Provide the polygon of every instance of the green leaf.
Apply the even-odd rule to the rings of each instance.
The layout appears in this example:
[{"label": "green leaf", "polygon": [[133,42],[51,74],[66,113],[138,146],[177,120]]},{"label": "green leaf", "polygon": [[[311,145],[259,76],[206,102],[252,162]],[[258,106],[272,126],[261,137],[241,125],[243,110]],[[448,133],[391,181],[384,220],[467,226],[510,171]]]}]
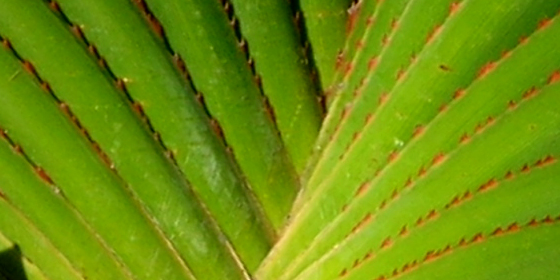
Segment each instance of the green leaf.
[{"label": "green leaf", "polygon": [[166,31],[170,45],[184,59],[196,89],[202,93],[206,105],[211,115],[216,119],[224,133],[225,140],[246,177],[250,188],[261,203],[264,210],[277,231],[282,227],[299,186],[294,167],[279,136],[271,117],[267,113],[264,105],[265,101],[242,50],[238,44],[233,29],[228,20],[224,8],[216,1],[203,1],[183,0],[165,1],[149,0],[145,2],[161,22]]},{"label": "green leaf", "polygon": [[250,270],[255,269],[271,247],[274,234],[268,221],[258,209],[260,205],[247,195],[247,184],[211,126],[210,120],[196,99],[194,91],[172,62],[171,55],[161,40],[151,31],[137,8],[128,1],[100,1],[84,3],[82,1],[64,0],[59,2],[63,14],[76,25],[80,26],[91,47],[95,46],[96,52],[105,59],[109,68],[123,83],[136,106],[140,105],[155,134],[160,136],[167,153],[172,154],[174,162],[186,177],[193,189],[226,235],[239,256]]},{"label": "green leaf", "polygon": [[51,1],[0,1],[0,236],[0,279],[213,279],[304,280],[315,279],[552,279],[558,274],[556,237],[559,229],[560,131],[560,50],[560,2],[541,0],[434,0],[354,1],[272,0],[251,3],[237,0],[149,0]]}]

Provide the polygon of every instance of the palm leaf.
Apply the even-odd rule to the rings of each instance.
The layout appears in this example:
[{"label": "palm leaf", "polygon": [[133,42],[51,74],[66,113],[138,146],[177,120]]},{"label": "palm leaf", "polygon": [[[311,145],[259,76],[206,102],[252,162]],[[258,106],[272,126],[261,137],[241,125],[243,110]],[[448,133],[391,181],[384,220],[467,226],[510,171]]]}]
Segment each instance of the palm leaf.
[{"label": "palm leaf", "polygon": [[3,1],[0,6],[0,226],[0,279],[418,279],[552,279],[558,272],[556,237],[560,228],[559,183],[560,96],[559,1],[503,0],[286,1],[118,0],[107,1],[47,0]]}]

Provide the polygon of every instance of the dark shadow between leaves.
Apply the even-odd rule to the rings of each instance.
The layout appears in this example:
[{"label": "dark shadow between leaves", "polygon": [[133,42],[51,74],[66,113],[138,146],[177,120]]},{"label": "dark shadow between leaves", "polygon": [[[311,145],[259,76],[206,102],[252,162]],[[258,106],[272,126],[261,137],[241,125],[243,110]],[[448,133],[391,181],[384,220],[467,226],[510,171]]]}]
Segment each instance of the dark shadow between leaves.
[{"label": "dark shadow between leaves", "polygon": [[0,252],[0,280],[27,280],[23,266],[22,256],[21,251],[18,245],[15,245],[11,248]]}]

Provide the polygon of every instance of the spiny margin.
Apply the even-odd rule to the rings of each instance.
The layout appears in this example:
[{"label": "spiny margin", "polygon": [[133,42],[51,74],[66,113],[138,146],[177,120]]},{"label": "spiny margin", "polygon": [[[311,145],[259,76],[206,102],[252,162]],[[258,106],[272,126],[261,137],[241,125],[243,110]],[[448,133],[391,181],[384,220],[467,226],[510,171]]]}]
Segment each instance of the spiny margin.
[{"label": "spiny margin", "polygon": [[[0,130],[0,153],[2,153],[0,164],[5,172],[0,175],[0,193],[4,200],[24,216],[39,230],[66,256],[70,263],[85,276],[94,277],[101,277],[107,279],[119,276],[124,279],[131,279],[132,276],[115,253],[97,234],[68,200],[62,190],[56,186],[51,177],[45,170],[33,162],[25,153],[22,147],[13,142],[4,130]],[[82,257],[91,254],[102,256],[98,259],[84,258]],[[60,234],[70,229],[73,234]]]},{"label": "spiny margin", "polygon": [[[434,251],[432,247],[437,246],[463,236],[472,236],[480,240],[479,231],[491,233],[497,225],[513,220],[522,222],[532,220],[531,217],[544,217],[558,212],[553,201],[558,200],[558,196],[550,195],[549,191],[553,188],[554,175],[558,170],[558,165],[551,167],[557,160],[551,156],[547,156],[540,159],[529,167],[513,171],[508,171],[503,177],[492,179],[476,188],[470,189],[456,196],[442,208],[432,210],[426,215],[422,215],[415,223],[403,225],[397,234],[392,234],[384,240],[392,240],[393,245],[390,249],[383,246],[373,247],[369,254],[374,255],[366,260],[358,259],[357,265],[348,266],[341,274],[346,279],[363,279],[364,275],[379,274],[387,275],[396,268],[410,268],[410,264],[421,259],[422,253],[431,256]],[[491,201],[499,201],[501,206],[497,207]],[[407,259],[403,259],[403,250],[407,252]],[[466,237],[459,244],[468,242]],[[525,203],[523,207],[513,206]],[[531,195],[538,191],[540,195]]]},{"label": "spiny margin", "polygon": [[[104,239],[110,248],[114,250],[128,267],[133,275],[141,279],[144,275],[148,280],[152,271],[146,271],[145,255],[139,253],[139,246],[135,246],[135,242],[142,242],[141,250],[146,250],[152,253],[162,249],[171,250],[154,227],[145,211],[118,176],[99,155],[95,148],[77,128],[76,121],[63,111],[54,98],[38,86],[32,73],[27,74],[15,57],[11,57],[3,50],[3,66],[9,79],[3,79],[2,109],[0,116],[0,123],[10,134],[10,138],[17,142],[21,150],[25,149],[27,156],[41,168],[38,175],[46,181],[56,183],[60,191],[76,208],[99,236]],[[170,276],[174,274],[189,277],[185,270],[170,253],[153,257],[154,266],[165,270]],[[128,222],[126,227],[114,228],[122,224],[122,218]],[[41,112],[40,118],[37,117],[37,112]],[[58,132],[53,135],[52,130]],[[120,213],[116,217],[113,213]]]},{"label": "spiny margin", "polygon": [[[311,226],[310,223],[317,223],[320,217],[321,219],[331,214],[336,215],[337,213],[331,208],[335,208],[339,209],[343,208],[344,203],[337,207],[333,207],[333,202],[317,202],[317,204],[323,205],[327,205],[332,209],[327,209],[327,207],[320,207],[317,209],[321,214],[320,216],[310,215],[314,217],[310,220],[305,220],[307,221],[301,224],[306,224],[306,231],[308,231]],[[340,184],[332,182],[332,185],[338,186],[337,190],[332,192],[329,196],[331,200],[335,199],[337,200],[347,194],[342,194],[342,190],[348,191],[349,189],[344,188],[340,188]],[[533,13],[534,13],[532,17],[525,17],[524,20],[530,20],[531,22],[535,21],[535,26],[537,21],[543,18],[538,11],[540,6],[536,5],[537,6],[533,6]],[[364,168],[363,163],[362,165],[363,167],[356,170],[354,168],[355,166],[352,166],[353,173],[363,173],[364,176],[368,174],[374,174],[378,168],[371,168],[371,165],[365,165],[369,168],[373,169],[370,173],[363,171],[357,171]],[[345,183],[343,184],[347,185],[349,179],[352,181],[362,181],[360,182],[356,182],[356,189],[362,182],[363,184],[364,179],[358,179],[358,177],[352,176],[348,177],[344,177]],[[298,236],[298,242],[302,242],[306,238],[314,238],[313,233],[309,233],[304,236]],[[524,24],[526,30],[522,32],[527,32],[534,31],[533,26],[529,24]],[[376,166],[386,161],[383,159],[373,159],[373,165]],[[367,143],[371,146],[371,141],[366,141],[363,132],[359,140],[364,144]],[[513,45],[517,44],[517,39],[512,36],[508,42],[508,44]],[[364,155],[369,153],[365,151],[358,152],[354,151],[356,156],[359,154],[362,159]],[[293,250],[298,250],[293,248],[310,248],[307,246],[286,246]],[[330,174],[347,174],[347,172],[340,170],[336,172],[330,172]],[[345,163],[351,162],[355,162],[355,165],[363,161],[358,161],[346,159]],[[501,49],[493,52],[495,56],[496,55],[501,55]],[[548,13],[556,11],[558,9],[551,9],[547,8]],[[476,68],[471,71],[473,76],[476,76]],[[484,61],[480,59],[480,64],[483,65]],[[386,126],[385,129],[392,129],[392,127]],[[436,67],[437,71],[443,71],[438,67]],[[436,66],[441,64],[441,62],[437,62]],[[285,245],[281,239],[280,244]],[[293,261],[293,258],[288,258],[292,261]],[[342,176],[338,179],[342,180]],[[379,132],[375,135],[378,135],[380,131],[376,131]],[[437,105],[436,107],[436,114],[437,112]],[[394,140],[391,138],[391,142]],[[349,193],[350,196],[353,193]],[[375,116],[373,119],[376,120]],[[541,10],[545,10],[544,8]],[[389,151],[392,149],[388,149]]]},{"label": "spiny margin", "polygon": [[[458,90],[449,104],[445,103],[439,115],[426,125],[421,125],[416,128],[409,144],[399,152],[394,151],[389,156],[387,165],[373,174],[371,178],[361,184],[351,202],[343,206],[338,221],[348,219],[345,227],[338,223],[331,224],[328,228],[340,230],[342,228],[350,229],[352,219],[356,224],[368,210],[359,206],[363,204],[380,204],[380,209],[397,194],[405,189],[411,188],[415,182],[428,175],[435,167],[439,166],[445,162],[449,154],[466,144],[473,138],[481,137],[482,132],[504,115],[512,113],[515,109],[537,95],[542,88],[556,83],[560,75],[556,67],[558,60],[558,53],[547,38],[554,37],[558,30],[558,24],[555,20],[553,29],[545,30],[541,28],[539,33],[535,35],[527,46],[523,46],[509,53],[500,60],[496,62],[497,68],[491,76],[480,80],[464,90]],[[517,69],[526,69],[531,66],[533,71],[512,83]],[[455,129],[448,129],[453,126],[452,122],[457,122],[463,124]],[[499,90],[500,95],[488,95],[488,92],[497,92]],[[541,50],[541,55],[534,55],[536,50]],[[320,235],[330,235],[327,230]],[[400,159],[407,158],[406,165]],[[376,186],[374,189],[362,186]],[[409,155],[415,155],[412,160]],[[521,63],[528,66],[521,67]],[[525,92],[522,88],[529,88]]]},{"label": "spiny margin", "polygon": [[275,122],[288,153],[297,171],[301,172],[306,164],[317,136],[321,122],[321,111],[316,97],[318,87],[312,79],[311,64],[301,43],[300,37],[290,3],[283,0],[278,0],[254,3],[236,0],[229,0],[230,6],[235,19],[239,20],[239,41],[243,42],[248,51],[250,59],[254,61],[255,71],[260,80],[263,93],[270,104],[270,108],[273,112]]},{"label": "spiny margin", "polygon": [[[196,242],[196,246],[206,245],[209,252],[222,247],[215,245],[221,243],[213,236],[208,234],[210,225],[199,219],[201,211],[195,204],[183,201],[190,195],[184,187],[185,184],[159,150],[151,138],[141,126],[133,112],[126,106],[120,106],[123,97],[113,94],[115,90],[100,73],[96,67],[90,67],[91,60],[75,40],[43,5],[26,7],[25,12],[17,13],[19,17],[9,17],[10,20],[23,20],[27,25],[9,24],[2,24],[3,29],[13,35],[12,42],[17,49],[33,60],[38,72],[47,77],[53,89],[59,97],[64,95],[66,101],[90,132],[92,138],[96,139],[113,160],[120,175],[130,183],[127,196],[148,221],[139,222],[136,226],[145,223],[146,229],[142,231],[136,231],[135,235],[144,234],[150,236],[147,240],[160,240],[160,249],[167,250],[168,254],[160,254],[149,260],[141,261],[160,261],[166,258],[172,259],[160,262],[162,268],[176,265],[183,268],[172,270],[162,269],[156,272],[149,267],[138,265],[146,274],[167,272],[174,273],[189,277],[188,270],[179,254],[174,250],[174,246],[182,248],[182,252],[192,252],[193,247],[184,242]],[[52,63],[52,57],[59,50],[62,43],[66,55],[72,54],[76,59],[69,60],[63,64]],[[211,258],[214,262],[224,261],[232,265],[219,265],[237,271],[237,264],[229,258],[227,250],[223,249],[224,254],[218,254],[221,258]],[[90,93],[85,100],[74,94],[77,86]],[[175,243],[171,243],[155,225],[153,216]],[[33,48],[33,40],[40,40],[45,48]],[[191,235],[198,233],[196,238],[189,239],[179,238],[187,232]],[[22,10],[12,4],[2,11]],[[74,75],[73,79],[74,83],[67,81],[65,75]],[[213,273],[227,273],[226,270],[212,270]],[[24,42],[16,34],[26,34]],[[147,166],[141,169],[134,166],[140,163]],[[26,32],[21,28],[33,28],[33,32]],[[137,246],[128,246],[125,250],[138,249]],[[137,194],[145,198],[141,204],[138,199]],[[100,116],[111,116],[111,119],[100,119]],[[138,220],[141,216],[129,213],[136,216],[133,220]],[[168,207],[174,204],[181,205],[180,207]],[[124,141],[128,136],[134,141]],[[122,164],[128,160],[134,164]],[[117,245],[121,247],[131,240]],[[146,185],[158,186],[152,189]],[[41,20],[49,22],[41,25]],[[113,138],[116,131],[119,137]],[[134,156],[119,157],[125,154]],[[180,218],[186,215],[192,218]],[[126,153],[131,148],[134,152]],[[48,29],[43,32],[34,31]],[[83,106],[75,106],[77,102]],[[37,149],[37,153],[45,153]],[[48,39],[42,38],[48,34]],[[109,186],[119,181],[113,181]],[[49,48],[52,44],[57,47]],[[49,71],[44,70],[48,65]],[[120,146],[123,141],[127,144]],[[124,125],[127,129],[121,130]],[[163,199],[164,203],[157,202]],[[17,38],[18,44],[13,40]]]},{"label": "spiny margin", "polygon": [[[454,152],[453,159],[449,159],[433,173],[422,178],[421,183],[403,193],[390,206],[377,213],[374,220],[359,232],[333,247],[324,242],[312,253],[312,258],[322,257],[314,265],[307,268],[307,272],[301,275],[309,277],[314,269],[328,267],[333,268],[352,252],[359,254],[365,253],[361,246],[365,243],[380,242],[382,235],[388,232],[396,232],[400,230],[404,220],[408,222],[415,220],[414,213],[423,213],[435,208],[444,206],[443,200],[449,200],[457,188],[473,188],[473,185],[483,185],[492,174],[500,173],[505,174],[507,169],[516,168],[522,169],[519,162],[537,162],[536,156],[543,153],[557,154],[558,150],[554,145],[554,140],[557,135],[552,128],[558,124],[558,118],[549,118],[552,109],[542,110],[557,100],[558,83],[547,88],[543,93],[519,108],[516,114],[508,114],[485,131],[484,137],[476,137],[468,144],[469,148]],[[515,140],[509,139],[509,146],[502,146],[503,135],[511,131],[517,131]],[[478,168],[465,168],[465,161]],[[335,248],[329,253],[319,254],[329,248]],[[420,197],[430,197],[425,200],[419,200]],[[449,187],[443,189],[442,184]],[[527,141],[533,144],[527,146]],[[382,224],[384,227],[375,227]],[[515,126],[519,124],[522,128]]]},{"label": "spiny margin", "polygon": [[312,50],[313,58],[317,66],[320,77],[321,84],[323,89],[327,89],[333,80],[338,58],[337,57],[344,46],[349,26],[355,23],[357,15],[357,8],[358,2],[352,0],[322,1],[316,0],[314,1],[300,1],[301,10],[302,12],[306,30]]},{"label": "spiny margin", "polygon": [[[509,232],[488,237],[480,242],[475,242],[463,247],[456,247],[441,251],[440,256],[431,261],[419,263],[416,268],[399,274],[399,279],[425,279],[429,277],[433,279],[495,279],[501,277],[506,277],[510,279],[550,279],[559,273],[557,264],[555,262],[559,255],[557,248],[553,243],[558,233],[558,222],[542,221],[536,226],[527,225],[523,226],[513,225]],[[493,265],[487,265],[491,259]],[[458,271],[464,271],[459,277]],[[480,257],[481,252],[484,252],[484,257]]]},{"label": "spiny margin", "polygon": [[147,0],[148,7],[161,21],[171,45],[184,59],[189,68],[194,85],[202,94],[210,112],[219,122],[223,130],[226,140],[232,149],[234,156],[245,175],[250,187],[263,206],[275,229],[279,230],[283,227],[293,200],[299,187],[295,169],[273,123],[263,105],[263,99],[243,52],[237,44],[236,37],[221,3],[214,1],[194,2],[187,0],[162,1],[154,0]]},{"label": "spiny margin", "polygon": [[[364,35],[362,46],[353,61],[353,73],[345,78],[344,87],[337,92],[336,104],[330,110],[317,142],[317,147],[325,147],[321,152],[328,153],[329,146],[334,142],[348,145],[358,140],[356,136],[361,133],[361,129],[373,120],[374,112],[387,101],[388,94],[393,86],[404,78],[405,72],[417,62],[417,54],[429,45],[426,39],[435,26],[440,26],[453,15],[448,7],[450,0],[445,2],[437,5],[429,4],[430,10],[425,10],[426,4],[420,1],[414,1],[393,3],[394,7],[386,7],[382,3],[380,8],[389,9],[387,16],[380,18],[378,23],[385,27],[378,32]],[[309,197],[312,193],[314,186],[305,194]],[[321,165],[323,160],[319,158],[315,164]],[[387,31],[384,35],[381,31]]]},{"label": "spiny margin", "polygon": [[[171,49],[165,35],[165,31],[155,16],[151,14],[144,2],[136,1],[131,5],[126,1],[99,1],[90,3],[88,8],[84,10],[84,4],[74,1],[60,0],[60,11],[84,28],[83,32],[91,48],[95,45],[96,52],[104,55],[115,83],[121,88],[129,102],[148,126],[150,132],[173,164],[177,166],[190,183],[189,187],[195,191],[195,199],[202,204],[208,218],[219,226],[235,249],[230,251],[234,257],[240,259],[249,270],[257,265],[269,250],[273,239],[272,229],[255,199],[249,197],[246,184],[227,148],[220,134],[221,129],[216,121],[207,117],[201,95],[195,95],[190,83],[187,67],[179,55]],[[116,13],[121,14],[117,18],[110,16]],[[154,32],[150,32],[146,25],[151,26]],[[232,218],[239,222],[231,223]],[[135,48],[140,44],[143,48]],[[123,77],[118,80],[115,76]]]}]

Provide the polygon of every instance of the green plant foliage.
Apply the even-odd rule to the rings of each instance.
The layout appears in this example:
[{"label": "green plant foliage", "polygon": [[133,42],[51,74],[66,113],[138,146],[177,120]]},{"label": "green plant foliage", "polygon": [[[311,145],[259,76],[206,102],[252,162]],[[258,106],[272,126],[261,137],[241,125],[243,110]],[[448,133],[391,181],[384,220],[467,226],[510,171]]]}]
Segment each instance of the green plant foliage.
[{"label": "green plant foliage", "polygon": [[217,0],[26,0],[18,1],[0,0],[0,273],[0,279],[238,279],[278,280],[341,279],[553,279],[560,273],[558,239],[560,228],[560,110],[560,1],[539,0],[423,0],[359,1],[275,0],[263,1]]}]

